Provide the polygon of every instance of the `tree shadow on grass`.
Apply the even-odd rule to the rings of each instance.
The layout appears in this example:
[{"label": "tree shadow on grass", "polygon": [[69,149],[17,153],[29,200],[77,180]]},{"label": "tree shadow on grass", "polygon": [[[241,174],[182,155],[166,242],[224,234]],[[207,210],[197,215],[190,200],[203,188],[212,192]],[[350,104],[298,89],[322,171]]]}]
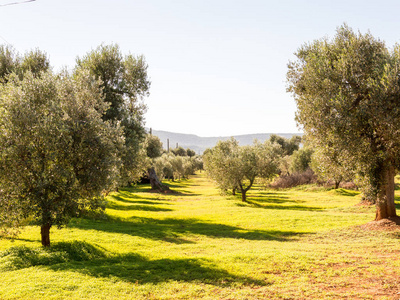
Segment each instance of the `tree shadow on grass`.
[{"label": "tree shadow on grass", "polygon": [[284,203],[303,203],[306,201],[294,200],[289,200],[288,201],[289,197],[277,195],[271,195],[267,196],[261,195],[250,195],[246,198],[249,200],[253,200],[257,202],[266,203],[271,203],[275,204]]},{"label": "tree shadow on grass", "polygon": [[234,275],[224,270],[212,265],[209,261],[198,259],[166,259],[150,260],[137,254],[131,254],[121,255],[113,258],[96,260],[84,263],[74,263],[50,266],[49,268],[55,271],[73,271],[82,273],[93,277],[104,278],[115,277],[135,284],[158,283],[171,281],[190,282],[196,281],[217,286],[229,286],[233,284],[252,285],[264,286],[268,284],[261,280],[256,280],[250,277]]},{"label": "tree shadow on grass", "polygon": [[139,205],[135,204],[127,205],[120,205],[114,202],[110,202],[107,204],[107,208],[109,209],[125,211],[149,211],[160,212],[173,211],[172,209],[149,205]]},{"label": "tree shadow on grass", "polygon": [[25,246],[18,246],[12,247],[0,253],[0,270],[15,270],[32,267],[33,266],[45,266],[74,261],[85,261],[102,258],[106,258],[108,256],[104,249],[85,242],[75,241],[70,242],[61,242],[52,244],[49,248],[40,247],[32,248]]},{"label": "tree shadow on grass", "polygon": [[[189,190],[180,189],[178,190],[174,190],[175,186],[171,186],[167,184],[171,189],[171,191],[165,194],[157,191],[152,190],[149,188],[144,189],[144,188],[139,189],[135,187],[121,188],[118,192],[118,194],[113,194],[109,196],[120,201],[127,201],[127,199],[147,199],[161,201],[170,201],[170,199],[165,199],[165,196],[182,196],[184,197],[189,196],[191,197],[196,196],[200,196],[201,194],[194,193]],[[141,193],[146,195],[139,195],[136,193]]]},{"label": "tree shadow on grass", "polygon": [[[288,210],[318,211],[324,210],[322,208],[303,205],[299,203],[305,203],[305,201],[297,200],[290,200],[289,201],[290,197],[283,193],[269,192],[261,191],[255,195],[249,194],[247,197],[247,201],[235,204],[240,207],[251,207],[267,209]],[[238,199],[242,198],[240,194],[236,196]]]},{"label": "tree shadow on grass", "polygon": [[226,238],[250,240],[264,240],[287,241],[290,237],[302,235],[300,232],[275,230],[250,230],[238,227],[228,225],[212,223],[208,223],[195,219],[181,219],[169,218],[165,219],[143,218],[136,217],[127,219],[110,218],[108,221],[96,222],[92,220],[84,219],[73,219],[67,227],[71,227],[86,230],[96,230],[105,232],[126,234],[134,236],[139,236],[145,238],[179,244],[186,243],[195,243],[189,239],[191,235],[201,235],[213,238]]},{"label": "tree shadow on grass", "polygon": [[337,188],[339,189],[333,189],[332,191],[336,194],[343,196],[348,196],[352,197],[356,196],[360,194],[360,192],[358,191],[347,190],[342,188]]},{"label": "tree shadow on grass", "polygon": [[112,199],[123,202],[128,203],[132,203],[153,204],[158,204],[162,203],[165,204],[169,204],[162,201],[166,201],[166,199],[162,199],[162,195],[155,194],[149,195],[150,193],[143,196],[135,194],[132,192],[124,190],[120,190],[117,194],[112,194],[108,196]]},{"label": "tree shadow on grass", "polygon": [[118,255],[110,253],[98,246],[83,242],[73,241],[71,242],[54,243],[50,248],[29,248],[25,246],[19,246],[13,247],[0,254],[0,268],[4,270],[15,270],[28,268],[34,266],[40,266],[55,271],[72,271],[98,278],[118,278],[124,281],[138,284],[168,282],[172,280],[177,281],[189,282],[196,281],[207,284],[219,286],[229,286],[235,284],[266,286],[266,281],[256,280],[247,276],[241,276],[235,275],[217,267],[207,260],[203,259],[187,259],[177,258],[173,259],[167,258],[155,260],[150,260],[140,255],[133,253]]},{"label": "tree shadow on grass", "polygon": [[[259,199],[255,201],[250,199],[249,199],[245,202],[236,203],[237,206],[242,207],[250,207],[266,209],[285,210],[291,210],[312,211],[322,211],[325,209],[318,207],[309,206],[301,205],[287,205],[277,204],[280,202],[276,202],[273,200],[269,201],[259,200]],[[284,203],[288,201],[284,201],[280,203]],[[290,201],[291,202],[297,203],[296,202],[296,201]],[[265,204],[263,203],[268,202]]]}]

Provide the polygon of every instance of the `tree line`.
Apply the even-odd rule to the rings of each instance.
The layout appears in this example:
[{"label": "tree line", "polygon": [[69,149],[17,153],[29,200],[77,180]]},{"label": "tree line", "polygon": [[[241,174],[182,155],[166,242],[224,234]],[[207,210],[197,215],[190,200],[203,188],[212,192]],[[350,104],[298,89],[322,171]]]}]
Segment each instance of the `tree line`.
[{"label": "tree line", "polygon": [[14,228],[22,221],[28,218],[41,227],[42,244],[46,246],[50,245],[50,227],[65,225],[70,218],[94,209],[104,208],[103,193],[138,180],[142,176],[146,161],[142,144],[145,139],[144,118],[145,106],[142,99],[149,94],[150,83],[147,73],[147,65],[143,56],[123,55],[117,45],[102,45],[77,59],[73,72],[62,71],[58,73],[52,72],[47,54],[37,49],[21,55],[10,46],[0,46],[0,222],[3,229]]}]

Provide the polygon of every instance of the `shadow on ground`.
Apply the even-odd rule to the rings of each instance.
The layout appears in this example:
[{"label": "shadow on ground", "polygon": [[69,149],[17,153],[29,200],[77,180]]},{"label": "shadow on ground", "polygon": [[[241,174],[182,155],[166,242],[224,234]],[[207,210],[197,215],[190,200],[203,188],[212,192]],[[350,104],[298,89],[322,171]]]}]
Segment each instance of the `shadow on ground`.
[{"label": "shadow on ground", "polygon": [[125,211],[135,211],[133,210],[140,211],[145,211],[162,212],[173,211],[172,209],[159,207],[160,206],[148,205],[139,205],[135,204],[127,205],[121,205],[114,202],[110,202],[107,204],[107,208],[109,209]]},{"label": "shadow on ground", "polygon": [[[283,193],[265,192],[260,192],[256,195],[248,194],[246,202],[240,202],[236,203],[237,206],[242,207],[251,207],[267,209],[288,210],[318,211],[324,210],[319,207],[307,206],[300,204],[306,201],[296,200],[289,200],[289,196],[287,196]],[[241,198],[241,194],[235,196],[238,200]]]},{"label": "shadow on ground", "polygon": [[180,244],[185,243],[195,243],[186,238],[189,235],[201,235],[213,238],[227,238],[251,240],[265,240],[286,241],[292,236],[297,236],[302,234],[298,232],[274,230],[249,230],[238,227],[221,224],[211,223],[204,222],[196,219],[179,219],[175,218],[159,219],[140,217],[135,217],[128,219],[123,219],[111,218],[107,221],[100,221],[85,219],[73,219],[68,226],[69,227],[87,230],[96,230],[106,232],[126,234],[148,238],[154,240],[160,240],[172,243]]},{"label": "shadow on ground", "polygon": [[353,197],[358,195],[361,193],[358,191],[348,190],[341,188],[337,188],[339,189],[333,189],[332,192],[334,192],[334,193],[342,196],[346,196]]},{"label": "shadow on ground", "polygon": [[84,242],[74,241],[70,242],[56,243],[48,248],[29,248],[25,246],[21,246],[13,247],[0,254],[0,269],[5,270],[15,270],[28,268],[34,266],[42,266],[48,269],[56,271],[70,271],[77,272],[97,278],[116,278],[137,284],[167,282],[172,280],[188,282],[195,281],[220,286],[229,286],[235,284],[256,285],[261,286],[267,284],[263,281],[254,279],[247,276],[240,276],[231,274],[225,270],[218,268],[209,261],[202,259],[166,259],[150,260],[140,255],[133,253],[121,255],[115,255],[97,246]]},{"label": "shadow on ground", "polygon": [[[324,210],[320,207],[318,207],[299,205],[290,205],[292,204],[286,205],[280,204],[276,202],[272,199],[273,200],[257,199],[256,201],[249,199],[245,202],[240,202],[236,203],[237,206],[242,207],[252,207],[265,209],[286,210],[291,210],[312,211],[320,211]],[[296,204],[296,201],[292,201],[295,202]]]}]

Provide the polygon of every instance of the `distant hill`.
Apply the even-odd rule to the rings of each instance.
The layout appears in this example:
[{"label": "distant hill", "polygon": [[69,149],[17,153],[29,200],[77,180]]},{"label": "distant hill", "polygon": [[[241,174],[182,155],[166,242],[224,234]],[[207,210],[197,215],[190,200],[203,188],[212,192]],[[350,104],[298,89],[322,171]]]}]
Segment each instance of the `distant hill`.
[{"label": "distant hill", "polygon": [[[160,139],[163,144],[164,149],[167,149],[167,141],[169,138],[169,145],[170,149],[176,148],[177,144],[185,149],[189,148],[195,151],[199,154],[203,153],[205,149],[210,148],[216,145],[219,140],[227,140],[232,136],[210,137],[202,137],[195,135],[191,134],[187,134],[177,133],[165,131],[156,130],[152,130],[152,134],[160,138]],[[258,141],[263,142],[268,139],[272,133],[261,133],[257,134],[253,134],[239,135],[233,136],[239,143],[241,145],[248,145],[252,144],[255,139],[260,140]],[[303,135],[299,133],[275,133],[278,135],[286,138],[290,138],[295,135]]]}]

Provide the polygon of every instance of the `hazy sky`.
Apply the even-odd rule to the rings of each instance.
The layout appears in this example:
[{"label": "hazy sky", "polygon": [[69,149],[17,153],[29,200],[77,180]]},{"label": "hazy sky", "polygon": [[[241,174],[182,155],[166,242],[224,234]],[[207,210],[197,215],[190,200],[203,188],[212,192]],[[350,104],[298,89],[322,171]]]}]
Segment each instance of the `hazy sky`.
[{"label": "hazy sky", "polygon": [[63,0],[42,0],[14,5],[7,5],[21,0],[0,0],[0,43],[8,43],[21,53],[37,47],[46,52],[56,71],[63,66],[73,69],[76,56],[82,56],[102,43],[118,43],[124,53],[143,54],[149,65],[149,75],[152,81],[151,94],[145,101],[148,107],[146,115],[146,126],[153,129],[196,134],[202,136],[225,136],[252,133],[293,133],[299,131],[294,120],[296,106],[290,94],[286,93],[286,74],[288,61],[294,59],[293,54],[300,45],[325,36],[332,37],[337,27],[345,22],[355,30],[368,31],[385,41],[389,47],[400,41],[400,1],[357,1],[345,0],[326,1],[210,0]]}]

